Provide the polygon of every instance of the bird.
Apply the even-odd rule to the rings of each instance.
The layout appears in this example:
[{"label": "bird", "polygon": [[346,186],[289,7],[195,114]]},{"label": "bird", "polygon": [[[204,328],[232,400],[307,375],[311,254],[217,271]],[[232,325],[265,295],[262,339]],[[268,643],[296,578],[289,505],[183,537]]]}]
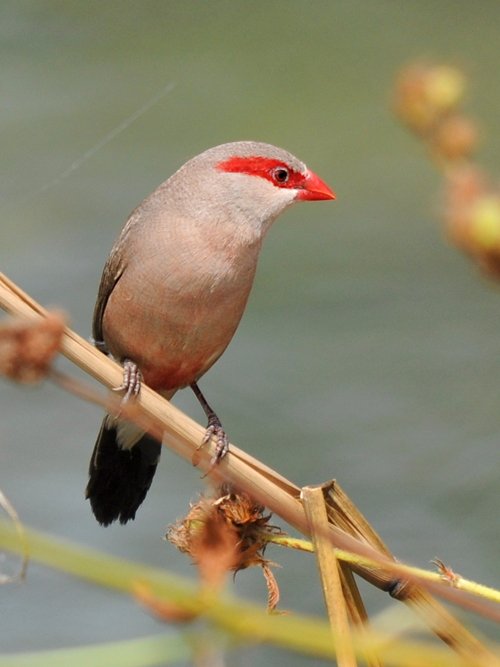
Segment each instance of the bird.
[{"label": "bird", "polygon": [[[335,194],[324,181],[292,154],[271,144],[253,141],[238,141],[222,144],[208,149],[189,160],[147,197],[130,215],[112,248],[103,270],[94,311],[92,333],[94,343],[99,350],[123,365],[123,383],[116,389],[124,392],[124,402],[137,395],[143,383],[170,400],[178,390],[191,386],[209,421],[202,445],[215,436],[214,466],[224,457],[228,450],[228,439],[220,420],[199,389],[198,382],[224,352],[235,332],[245,309],[254,278],[262,243],[271,225],[282,212],[296,202],[335,199]],[[123,525],[134,518],[150,487],[160,456],[161,444],[134,424],[108,414],[104,419],[91,457],[86,495],[97,521],[105,526],[117,520]]]}]

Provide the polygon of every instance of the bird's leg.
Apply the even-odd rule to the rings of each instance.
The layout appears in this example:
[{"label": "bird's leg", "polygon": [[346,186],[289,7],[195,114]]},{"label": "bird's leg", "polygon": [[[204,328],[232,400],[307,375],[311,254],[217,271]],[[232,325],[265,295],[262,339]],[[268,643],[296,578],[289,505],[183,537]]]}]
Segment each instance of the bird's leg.
[{"label": "bird's leg", "polygon": [[129,399],[138,395],[140,391],[142,382],[142,374],[137,365],[133,361],[126,359],[123,364],[123,380],[120,386],[113,388],[113,391],[120,392],[125,392],[122,401],[125,404]]},{"label": "bird's leg", "polygon": [[229,443],[228,438],[217,415],[207,402],[196,382],[193,382],[190,386],[204,411],[208,419],[207,429],[200,445],[200,448],[207,443],[213,435],[216,440],[215,452],[211,462],[214,465],[220,462],[229,451]]},{"label": "bird's leg", "polygon": [[[135,362],[125,359],[123,365],[123,379],[121,385],[112,388],[113,391],[118,392],[125,392],[122,403],[126,403],[131,397],[136,397],[140,392],[142,381],[142,374]],[[92,344],[101,352],[107,356],[111,356],[105,342],[101,340],[92,339]]]}]

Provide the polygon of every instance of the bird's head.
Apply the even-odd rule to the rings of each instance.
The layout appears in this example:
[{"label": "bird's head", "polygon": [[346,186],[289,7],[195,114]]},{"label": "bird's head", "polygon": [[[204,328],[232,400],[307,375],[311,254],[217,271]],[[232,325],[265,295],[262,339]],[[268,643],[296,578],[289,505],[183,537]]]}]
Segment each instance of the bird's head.
[{"label": "bird's head", "polygon": [[[239,224],[246,219],[251,227],[263,234],[280,213],[293,203],[303,201],[333,200],[336,196],[326,183],[289,152],[266,143],[246,141],[223,144],[207,150],[186,163],[173,178],[179,187],[186,188],[181,194],[190,200],[190,205],[196,206],[200,215],[223,220],[227,218]],[[189,189],[185,186],[189,181]]]}]

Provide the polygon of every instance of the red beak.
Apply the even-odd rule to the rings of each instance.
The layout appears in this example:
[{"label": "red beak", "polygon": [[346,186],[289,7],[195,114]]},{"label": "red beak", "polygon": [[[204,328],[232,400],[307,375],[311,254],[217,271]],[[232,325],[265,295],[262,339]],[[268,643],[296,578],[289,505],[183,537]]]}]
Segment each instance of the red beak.
[{"label": "red beak", "polygon": [[323,180],[318,177],[315,173],[308,170],[303,185],[296,198],[298,201],[319,200],[336,200],[336,195]]}]

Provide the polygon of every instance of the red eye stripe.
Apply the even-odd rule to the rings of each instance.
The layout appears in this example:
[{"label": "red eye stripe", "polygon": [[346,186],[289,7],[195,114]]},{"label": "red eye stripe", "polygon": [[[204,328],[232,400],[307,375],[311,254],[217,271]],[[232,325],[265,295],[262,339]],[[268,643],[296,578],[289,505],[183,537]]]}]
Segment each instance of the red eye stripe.
[{"label": "red eye stripe", "polygon": [[[304,174],[293,170],[284,162],[280,160],[272,158],[256,157],[233,157],[218,164],[217,168],[222,171],[230,173],[237,173],[258,176],[267,180],[281,188],[298,189],[304,186],[305,178]],[[276,170],[285,169],[289,175],[285,182],[281,182],[276,176]]]}]

